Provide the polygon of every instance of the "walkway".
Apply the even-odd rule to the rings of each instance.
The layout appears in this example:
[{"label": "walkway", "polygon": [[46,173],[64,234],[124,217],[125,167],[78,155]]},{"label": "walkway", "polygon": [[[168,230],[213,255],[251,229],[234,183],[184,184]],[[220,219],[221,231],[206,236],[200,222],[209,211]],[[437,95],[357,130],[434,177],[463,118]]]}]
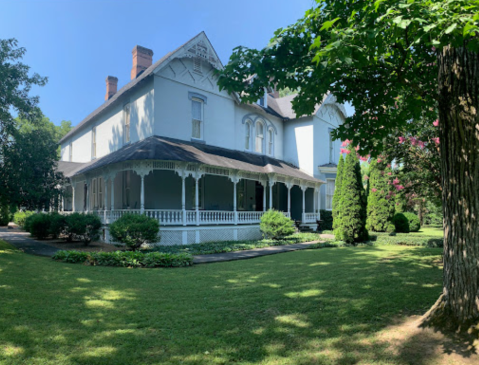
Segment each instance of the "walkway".
[{"label": "walkway", "polygon": [[37,240],[33,239],[29,237],[29,233],[19,230],[18,228],[14,229],[7,229],[7,227],[0,227],[0,238],[10,244],[16,247],[20,250],[26,253],[31,254],[42,256],[46,256],[50,257],[54,255],[59,249]]},{"label": "walkway", "polygon": [[[249,250],[223,253],[203,255],[195,255],[193,263],[198,264],[229,261],[248,259],[280,253],[308,249],[310,246],[323,241],[316,241],[312,242],[308,242],[288,245],[267,247]],[[29,237],[29,233],[16,229],[8,229],[5,227],[0,227],[0,238],[10,244],[16,247],[25,253],[50,257],[54,255],[59,249],[42,242]],[[331,235],[324,234],[319,236],[322,238],[330,238]]]}]

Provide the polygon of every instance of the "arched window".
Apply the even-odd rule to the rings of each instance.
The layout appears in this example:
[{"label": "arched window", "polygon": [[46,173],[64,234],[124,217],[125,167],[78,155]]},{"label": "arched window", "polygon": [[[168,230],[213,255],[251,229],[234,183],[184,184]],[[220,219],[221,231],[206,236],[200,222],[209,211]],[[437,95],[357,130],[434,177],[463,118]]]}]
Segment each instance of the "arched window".
[{"label": "arched window", "polygon": [[273,129],[270,128],[268,131],[268,155],[273,156],[274,152],[274,134]]},{"label": "arched window", "polygon": [[256,123],[256,138],[255,151],[259,153],[264,153],[263,145],[264,137],[264,126],[262,122],[258,121]]},{"label": "arched window", "polygon": [[245,124],[245,150],[250,150],[251,148],[251,129],[252,123],[249,119]]}]

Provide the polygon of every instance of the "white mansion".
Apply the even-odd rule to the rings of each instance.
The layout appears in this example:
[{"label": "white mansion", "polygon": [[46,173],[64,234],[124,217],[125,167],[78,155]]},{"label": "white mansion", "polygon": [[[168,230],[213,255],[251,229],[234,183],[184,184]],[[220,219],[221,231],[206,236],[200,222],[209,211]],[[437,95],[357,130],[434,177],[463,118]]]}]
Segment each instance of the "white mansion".
[{"label": "white mansion", "polygon": [[341,141],[332,142],[331,131],[345,120],[345,109],[327,94],[312,116],[297,117],[291,107],[292,96],[280,98],[277,90],[266,90],[264,97],[255,104],[243,104],[239,97],[218,89],[214,71],[223,67],[207,36],[203,32],[154,63],[152,50],[137,46],[133,50],[133,66],[129,83],[117,91],[118,78],[109,76],[106,80],[105,102],[89,115],[61,140],[61,160],[57,168],[69,179],[63,211],[95,211],[105,223],[104,239],[108,241],[108,224],[127,212],[144,213],[160,221],[163,244],[182,244],[224,240],[256,239],[260,237],[259,222],[264,211],[273,207],[303,224],[315,224],[321,209],[330,209]]}]

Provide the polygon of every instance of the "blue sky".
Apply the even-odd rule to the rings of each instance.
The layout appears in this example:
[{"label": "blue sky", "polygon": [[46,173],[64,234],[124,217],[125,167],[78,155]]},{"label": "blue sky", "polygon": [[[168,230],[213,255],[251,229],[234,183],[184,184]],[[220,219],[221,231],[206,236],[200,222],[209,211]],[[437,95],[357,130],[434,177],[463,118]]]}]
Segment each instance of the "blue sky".
[{"label": "blue sky", "polygon": [[0,38],[16,38],[27,51],[24,61],[34,71],[50,79],[45,87],[33,89],[32,94],[40,95],[40,108],[57,125],[62,120],[71,120],[74,126],[104,102],[106,76],[111,75],[119,78],[119,88],[129,81],[132,64],[131,50],[137,44],[154,50],[153,62],[204,30],[215,48],[223,63],[227,63],[233,48],[240,45],[256,48],[265,47],[276,29],[295,22],[313,4],[313,0],[250,0],[236,1],[214,0],[144,0],[138,1],[116,0],[0,0]]}]

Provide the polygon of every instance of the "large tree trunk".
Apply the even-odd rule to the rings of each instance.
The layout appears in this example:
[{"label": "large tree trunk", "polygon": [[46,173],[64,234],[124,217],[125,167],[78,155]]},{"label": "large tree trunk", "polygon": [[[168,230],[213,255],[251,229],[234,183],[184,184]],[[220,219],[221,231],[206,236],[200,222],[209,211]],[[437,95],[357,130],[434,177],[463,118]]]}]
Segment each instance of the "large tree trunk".
[{"label": "large tree trunk", "polygon": [[438,79],[439,105],[441,169],[443,189],[444,233],[444,253],[443,294],[429,314],[430,319],[440,319],[450,325],[466,325],[478,320],[479,316],[479,227],[478,223],[479,211],[479,124],[478,116],[479,102],[479,54],[468,50],[464,47],[445,47],[438,55],[439,74]]}]

